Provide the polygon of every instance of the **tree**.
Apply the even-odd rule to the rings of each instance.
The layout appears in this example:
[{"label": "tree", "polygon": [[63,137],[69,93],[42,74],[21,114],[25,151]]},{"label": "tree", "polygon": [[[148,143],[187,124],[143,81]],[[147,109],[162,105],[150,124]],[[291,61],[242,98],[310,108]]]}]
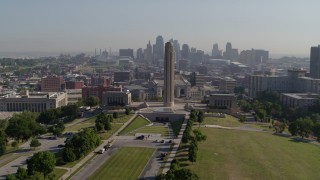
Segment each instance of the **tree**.
[{"label": "tree", "polygon": [[57,118],[61,117],[61,109],[59,108],[55,108],[57,109],[49,109],[43,112],[41,112],[37,120],[39,122],[45,124],[54,124],[56,119],[59,119]]},{"label": "tree", "polygon": [[73,118],[77,117],[79,110],[78,106],[76,105],[68,105],[66,106],[62,106],[61,109],[61,116],[64,117],[69,117]]},{"label": "tree", "polygon": [[73,151],[72,148],[67,147],[63,149],[62,156],[64,161],[67,162],[72,162],[76,160],[76,156]]},{"label": "tree", "polygon": [[14,138],[19,141],[20,140],[28,140],[30,137],[45,133],[46,130],[42,127],[41,127],[39,123],[36,122],[37,117],[37,113],[34,113],[25,111],[20,114],[14,114],[9,120],[8,125],[5,131],[8,136]]},{"label": "tree", "polygon": [[25,180],[30,179],[27,171],[25,168],[20,167],[17,169],[17,173],[15,174],[15,178],[18,180]]},{"label": "tree", "polygon": [[71,139],[66,142],[66,147],[64,148],[71,148],[73,152],[76,156],[76,159],[78,159],[83,156],[90,152],[93,149],[99,145],[100,145],[101,141],[100,137],[96,133],[92,128],[87,128],[82,131],[74,135]]},{"label": "tree", "polygon": [[6,136],[5,132],[2,130],[0,130],[0,156],[4,154],[6,150],[7,139]]},{"label": "tree", "polygon": [[313,121],[308,117],[304,118],[300,118],[298,119],[294,122],[290,124],[289,129],[290,133],[293,135],[300,135],[302,138],[307,137],[312,133],[313,127]]},{"label": "tree", "polygon": [[196,141],[201,142],[201,141],[205,141],[207,137],[207,136],[202,133],[199,129],[195,129],[194,131],[193,129],[193,132],[195,136]]},{"label": "tree", "polygon": [[104,124],[104,129],[108,131],[112,129],[112,128],[110,120],[107,120]]},{"label": "tree", "polygon": [[313,131],[314,135],[318,137],[318,142],[320,139],[320,121],[316,121],[316,122],[313,127]]},{"label": "tree", "polygon": [[181,168],[181,169],[174,171],[174,179],[185,180],[197,180],[199,179],[198,175],[197,175],[194,173],[189,169]]},{"label": "tree", "polygon": [[113,116],[105,113],[102,113],[98,115],[95,121],[95,125],[98,132],[99,132],[103,130],[111,130],[111,121],[113,120]]},{"label": "tree", "polygon": [[39,172],[43,174],[44,179],[46,179],[46,178],[54,169],[56,161],[54,154],[48,151],[44,151],[36,153],[31,158],[27,160],[27,164],[28,172],[29,175],[35,174],[35,172]]},{"label": "tree", "polygon": [[63,123],[64,122],[60,122],[56,125],[54,125],[52,131],[53,135],[58,136],[62,135],[62,133],[65,129],[65,127]]},{"label": "tree", "polygon": [[119,115],[118,112],[114,112],[113,114],[113,118],[116,119],[120,116]]},{"label": "tree", "polygon": [[6,180],[17,180],[17,179],[14,174],[9,174],[6,176]]},{"label": "tree", "polygon": [[128,115],[131,113],[131,109],[129,108],[125,108],[125,114]]},{"label": "tree", "polygon": [[86,101],[86,105],[89,106],[94,107],[92,106],[97,106],[99,104],[99,100],[98,97],[94,96],[89,96]]},{"label": "tree", "polygon": [[266,111],[263,109],[259,108],[259,110],[258,108],[256,112],[259,119],[264,121],[264,120],[266,116]]},{"label": "tree", "polygon": [[82,98],[79,98],[76,104],[78,108],[85,105],[84,104],[84,103]]},{"label": "tree", "polygon": [[41,144],[38,139],[34,138],[33,137],[30,143],[30,147],[33,148],[35,148],[41,146]]},{"label": "tree", "polygon": [[196,162],[197,158],[197,150],[194,145],[192,145],[189,147],[188,154],[188,159],[192,162]]},{"label": "tree", "polygon": [[101,132],[104,128],[104,125],[100,122],[96,122],[95,125],[97,132]]},{"label": "tree", "polygon": [[276,133],[281,133],[285,130],[286,126],[287,125],[283,122],[276,121],[273,126],[274,126],[274,127],[276,131]]},{"label": "tree", "polygon": [[198,114],[197,119],[199,123],[199,128],[201,124],[204,120],[204,112],[203,111],[199,111]]},{"label": "tree", "polygon": [[292,122],[292,124],[291,122],[288,129],[292,136],[296,136],[298,132],[298,127],[296,122]]}]

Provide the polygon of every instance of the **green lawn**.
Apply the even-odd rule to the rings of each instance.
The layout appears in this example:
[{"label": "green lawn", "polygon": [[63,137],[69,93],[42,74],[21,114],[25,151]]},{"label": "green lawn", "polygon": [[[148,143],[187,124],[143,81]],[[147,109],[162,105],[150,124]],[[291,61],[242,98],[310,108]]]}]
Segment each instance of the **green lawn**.
[{"label": "green lawn", "polygon": [[146,126],[141,128],[136,131],[135,131],[128,133],[128,135],[132,135],[133,136],[137,133],[150,133],[161,134],[162,138],[164,135],[165,137],[169,136],[168,127],[164,126]]},{"label": "green lawn", "polygon": [[192,165],[187,159],[187,148],[183,148],[184,146],[180,149],[177,157],[182,161],[182,165],[186,166],[198,174],[201,179],[257,179],[286,179],[290,180],[297,179],[319,179],[320,155],[319,151],[320,147],[311,144],[300,142],[296,142],[288,138],[276,136],[269,133],[229,130],[210,128],[200,128],[207,136],[207,140],[199,144],[198,160]]},{"label": "green lawn", "polygon": [[202,124],[214,125],[218,125],[228,127],[237,127],[242,125],[242,123],[236,118],[232,116],[228,115],[227,114],[225,118],[211,117],[206,117],[204,118],[204,122]]},{"label": "green lawn", "polygon": [[182,120],[178,120],[180,121],[175,121],[171,123],[172,128],[175,135],[178,136],[181,128],[181,126],[183,122]]},{"label": "green lawn", "polygon": [[265,131],[274,131],[274,128],[269,128],[270,125],[272,126],[273,125],[267,123],[263,124],[256,123],[247,124],[250,126],[250,127],[258,129]]},{"label": "green lawn", "polygon": [[133,114],[131,114],[127,115],[123,113],[119,113],[119,117],[117,119],[113,119],[113,122],[116,123],[125,123],[131,118]]},{"label": "green lawn", "polygon": [[111,137],[113,133],[114,133],[122,126],[124,125],[122,124],[118,124],[112,123],[112,129],[109,131],[101,133],[99,133],[99,137],[100,136],[102,140],[106,140]]},{"label": "green lawn", "polygon": [[77,132],[82,129],[95,126],[95,123],[92,123],[84,121],[84,122],[79,123],[72,126],[70,126],[66,128],[65,127],[65,132]]},{"label": "green lawn", "polygon": [[55,168],[53,172],[53,174],[55,174],[54,180],[55,179],[57,180],[60,179],[60,177],[64,175],[67,171],[66,169]]},{"label": "green lawn", "polygon": [[126,179],[138,179],[139,175],[140,175],[152,154],[154,153],[155,149],[150,148],[132,147],[125,147],[121,148],[111,156],[109,160],[108,160],[89,178],[90,180],[103,179],[121,180]]},{"label": "green lawn", "polygon": [[140,128],[150,123],[150,122],[140,116],[137,116],[128,126],[119,133],[121,135],[125,135],[130,132],[131,132],[136,129]]}]

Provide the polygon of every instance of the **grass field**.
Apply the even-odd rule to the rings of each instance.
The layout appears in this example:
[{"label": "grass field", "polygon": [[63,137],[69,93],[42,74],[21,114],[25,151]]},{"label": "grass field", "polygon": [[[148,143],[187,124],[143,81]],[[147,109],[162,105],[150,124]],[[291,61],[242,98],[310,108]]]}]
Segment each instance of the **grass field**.
[{"label": "grass field", "polygon": [[271,135],[270,133],[254,132],[231,130],[227,130],[211,128],[200,128],[207,136],[207,140],[199,144],[198,160],[192,165],[187,159],[187,149],[183,148],[179,150],[178,157],[184,166],[186,166],[194,171],[199,175],[201,179],[257,179],[286,179],[290,180],[297,179],[319,179],[320,155],[318,146],[301,142],[296,142],[288,138]]},{"label": "grass field", "polygon": [[134,130],[144,126],[150,123],[150,122],[140,116],[137,116],[128,126],[119,133],[121,135],[126,135],[128,133],[133,131]]},{"label": "grass field", "polygon": [[64,175],[67,171],[66,169],[55,168],[53,172],[53,174],[55,174],[54,180],[55,179],[57,180],[60,179],[60,177]]},{"label": "grass field", "polygon": [[149,159],[155,150],[155,149],[150,148],[132,147],[124,147],[122,148],[121,148],[111,156],[109,160],[108,160],[89,178],[90,180],[103,179],[121,180],[126,179],[138,179],[138,178],[140,174],[143,170]]},{"label": "grass field", "polygon": [[99,133],[99,137],[100,136],[102,140],[106,140],[111,137],[113,133],[114,133],[122,126],[124,125],[122,124],[118,124],[112,123],[112,129],[109,131],[101,133]]},{"label": "grass field", "polygon": [[211,117],[205,117],[204,122],[202,124],[214,125],[218,125],[228,127],[238,127],[242,125],[242,123],[236,118],[232,116],[228,115],[227,114],[225,118]]},{"label": "grass field", "polygon": [[84,121],[84,122],[79,123],[72,126],[70,126],[66,128],[65,127],[65,132],[77,132],[82,129],[90,127],[92,127],[96,124],[88,122]]},{"label": "grass field", "polygon": [[125,123],[131,118],[133,114],[131,114],[127,115],[123,113],[119,113],[119,117],[117,119],[113,119],[113,123]]},{"label": "grass field", "polygon": [[161,134],[162,138],[164,135],[165,137],[169,136],[168,127],[164,126],[146,126],[141,128],[136,131],[131,132],[126,135],[130,135],[134,136],[137,133],[150,133]]}]

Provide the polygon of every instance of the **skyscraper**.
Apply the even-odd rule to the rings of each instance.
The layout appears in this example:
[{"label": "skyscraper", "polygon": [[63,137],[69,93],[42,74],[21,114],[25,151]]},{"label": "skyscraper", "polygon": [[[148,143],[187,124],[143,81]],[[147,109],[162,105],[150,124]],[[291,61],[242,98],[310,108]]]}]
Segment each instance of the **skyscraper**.
[{"label": "skyscraper", "polygon": [[183,44],[182,47],[181,55],[182,59],[189,59],[190,51],[188,44]]},{"label": "skyscraper", "polygon": [[153,58],[152,55],[152,46],[149,40],[149,44],[148,42],[147,47],[144,51],[144,58],[146,62],[151,63]]},{"label": "skyscraper", "polygon": [[317,46],[319,47],[311,47],[310,60],[310,77],[316,79],[320,79],[320,45]]},{"label": "skyscraper", "polygon": [[156,45],[155,43],[153,47],[154,59],[156,63],[159,59],[163,59],[164,57],[164,43],[163,38],[160,34],[158,37],[157,35],[156,41]]},{"label": "skyscraper", "polygon": [[138,61],[142,61],[144,58],[144,56],[142,48],[139,48],[136,53],[136,58]]},{"label": "skyscraper", "polygon": [[213,46],[212,51],[212,56],[214,57],[221,56],[221,53],[218,47],[218,45],[216,42]]},{"label": "skyscraper", "polygon": [[164,106],[166,107],[170,107],[174,106],[174,51],[173,46],[171,42],[167,42],[165,45],[165,52],[164,57],[165,55],[164,62],[164,102]]}]

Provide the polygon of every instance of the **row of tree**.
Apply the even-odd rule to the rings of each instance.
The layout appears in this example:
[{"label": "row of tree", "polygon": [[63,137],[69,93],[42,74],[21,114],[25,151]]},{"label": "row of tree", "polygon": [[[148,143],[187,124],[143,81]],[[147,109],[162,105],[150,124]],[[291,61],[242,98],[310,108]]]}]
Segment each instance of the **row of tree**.
[{"label": "row of tree", "polygon": [[78,115],[79,111],[79,107],[76,105],[66,105],[68,106],[63,106],[59,108],[51,109],[49,109],[45,111],[40,113],[39,117],[37,119],[38,122],[45,124],[55,124],[59,122],[63,119],[64,122],[71,121],[75,119]]},{"label": "row of tree", "polygon": [[[192,162],[196,162],[197,158],[198,146],[198,142],[206,140],[206,136],[198,129],[196,129],[192,131],[192,129],[194,122],[199,122],[199,128],[202,121],[203,123],[204,117],[204,113],[201,111],[199,111],[192,109],[190,113],[188,122],[187,123],[186,128],[183,135],[182,140],[183,143],[187,143],[190,141],[188,152],[188,159]],[[183,168],[180,165],[179,161],[176,159],[174,159],[171,164],[170,169],[167,173],[168,174],[162,174],[158,175],[156,179],[159,180],[173,180],[178,179],[195,180],[199,179],[198,175],[193,172],[189,169]]]}]

